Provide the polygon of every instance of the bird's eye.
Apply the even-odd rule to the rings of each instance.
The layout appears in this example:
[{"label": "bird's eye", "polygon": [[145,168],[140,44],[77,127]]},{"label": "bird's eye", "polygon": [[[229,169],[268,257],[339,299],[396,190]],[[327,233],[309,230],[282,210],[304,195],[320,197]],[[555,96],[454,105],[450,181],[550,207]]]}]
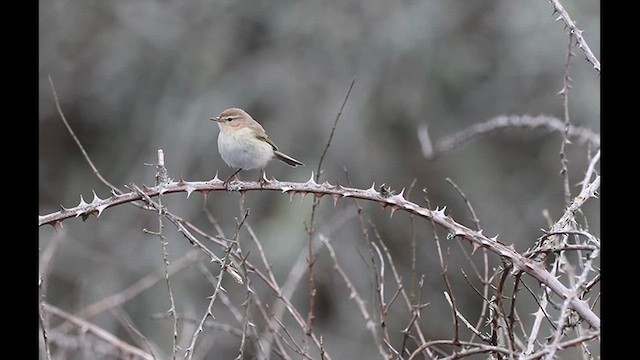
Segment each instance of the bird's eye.
[{"label": "bird's eye", "polygon": [[235,118],[231,117],[228,117],[226,120],[229,122],[230,122]]}]

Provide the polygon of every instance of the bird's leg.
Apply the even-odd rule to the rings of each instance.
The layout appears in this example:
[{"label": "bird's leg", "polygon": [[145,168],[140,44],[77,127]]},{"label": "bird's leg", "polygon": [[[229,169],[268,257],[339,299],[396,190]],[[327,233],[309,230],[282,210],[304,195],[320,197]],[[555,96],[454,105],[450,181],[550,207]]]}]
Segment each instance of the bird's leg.
[{"label": "bird's leg", "polygon": [[237,170],[231,175],[223,182],[223,186],[227,187],[231,181],[231,180],[235,178],[238,173],[243,169],[241,168],[240,168]]},{"label": "bird's leg", "polygon": [[263,168],[260,172],[261,175],[258,180],[259,184],[260,182],[261,187],[263,187],[269,182],[266,177],[266,173]]}]

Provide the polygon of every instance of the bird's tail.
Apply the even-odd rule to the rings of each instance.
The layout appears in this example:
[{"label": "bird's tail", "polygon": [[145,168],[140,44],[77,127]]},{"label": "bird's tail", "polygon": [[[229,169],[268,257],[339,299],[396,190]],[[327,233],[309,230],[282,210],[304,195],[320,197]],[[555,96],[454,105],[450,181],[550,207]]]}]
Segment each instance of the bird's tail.
[{"label": "bird's tail", "polygon": [[301,162],[275,149],[274,153],[276,157],[276,158],[293,167],[301,166],[305,165]]}]

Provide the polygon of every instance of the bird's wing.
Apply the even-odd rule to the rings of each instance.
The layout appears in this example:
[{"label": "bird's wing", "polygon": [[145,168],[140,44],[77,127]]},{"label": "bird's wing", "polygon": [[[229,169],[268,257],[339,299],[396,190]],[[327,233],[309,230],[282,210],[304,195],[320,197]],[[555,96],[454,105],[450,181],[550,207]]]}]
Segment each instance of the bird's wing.
[{"label": "bird's wing", "polygon": [[278,149],[278,148],[274,142],[265,134],[259,134],[261,135],[256,135],[256,138],[260,140],[264,141],[271,145],[274,151],[277,151]]}]

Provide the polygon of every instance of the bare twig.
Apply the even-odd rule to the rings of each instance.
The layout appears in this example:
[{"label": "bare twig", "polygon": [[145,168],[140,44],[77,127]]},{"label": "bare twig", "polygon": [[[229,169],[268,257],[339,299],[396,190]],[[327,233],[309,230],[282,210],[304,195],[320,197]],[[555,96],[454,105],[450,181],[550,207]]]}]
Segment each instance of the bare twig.
[{"label": "bare twig", "polygon": [[148,352],[152,355],[155,360],[159,357],[155,353],[152,345],[149,341],[134,325],[132,319],[122,308],[118,307],[110,310],[118,320],[123,324],[125,329],[129,330],[129,334],[130,334],[132,338],[139,338],[143,345],[147,348]]},{"label": "bare twig", "polygon": [[[499,130],[511,128],[518,128],[533,129],[540,128],[555,132],[564,133],[566,128],[564,121],[550,116],[531,116],[527,115],[517,116],[518,115],[507,116],[503,115],[481,123],[476,124],[466,129],[442,138],[433,145],[431,151],[423,152],[424,157],[429,160],[434,159],[443,154],[454,150],[460,147],[472,139],[495,132]],[[600,146],[600,135],[588,129],[574,126],[569,126],[567,133],[570,138],[578,138],[579,142],[585,143],[589,142],[598,147]],[[424,149],[425,133],[426,129],[423,125],[418,131],[419,139]]]},{"label": "bare twig", "polygon": [[223,258],[221,268],[219,273],[217,277],[217,281],[215,285],[214,291],[210,298],[206,311],[193,334],[189,345],[185,352],[184,356],[186,360],[192,359],[193,354],[195,350],[195,345],[199,336],[203,331],[204,324],[208,317],[214,317],[213,312],[213,305],[221,288],[224,270],[227,266],[227,262],[233,246],[232,243],[227,250],[226,254]]},{"label": "bare twig", "polygon": [[[454,338],[453,343],[457,345],[460,340],[459,333],[459,325],[458,318],[455,314],[458,312],[455,298],[449,279],[448,274],[448,265],[444,257],[440,242],[439,236],[437,232],[437,228],[435,222],[433,218],[430,218],[432,224],[434,239],[435,241],[440,263],[441,274],[445,283],[450,298],[453,323],[454,323]],[[427,195],[425,190],[425,201],[429,210],[431,207],[429,199]],[[442,212],[444,216],[444,208]]]},{"label": "bare twig", "polygon": [[154,356],[117,338],[103,329],[95,325],[62,310],[48,303],[43,303],[43,307],[45,311],[60,317],[72,323],[80,328],[92,333],[101,339],[115,347],[128,356],[145,359],[152,360]]},{"label": "bare twig", "polygon": [[[310,299],[310,303],[308,319],[308,328],[312,333],[315,316],[315,297],[317,290],[315,284],[315,278],[313,272],[313,248],[312,244],[315,228],[315,213],[320,201],[320,197],[315,197],[312,206],[309,223],[307,230],[309,236],[308,253],[308,272]],[[315,178],[315,183],[319,182],[322,170],[322,164],[330,146],[339,120],[343,110],[346,104],[352,89],[355,83],[356,77],[354,76],[350,84],[348,91],[338,112],[333,125],[328,139],[324,149],[320,157],[316,171]]]},{"label": "bare twig", "polygon": [[43,301],[44,294],[42,291],[42,284],[43,286],[42,278],[40,278],[39,287],[40,292],[39,297],[39,304],[38,308],[40,325],[42,336],[44,348],[45,355],[45,359],[51,360],[51,356],[48,336],[47,331],[48,323],[45,319],[44,314],[44,299]]},{"label": "bare twig", "polygon": [[49,74],[48,79],[53,92],[55,102],[58,113],[60,116],[67,129],[78,146],[84,157],[88,163],[94,173],[103,183],[109,187],[116,193],[122,193],[119,189],[104,178],[93,163],[75,133],[70,126],[61,108],[56,90],[54,86],[53,81]]},{"label": "bare twig", "polygon": [[367,309],[365,302],[347,275],[340,265],[340,264],[334,249],[327,237],[321,234],[319,238],[327,249],[334,263],[334,270],[339,274],[348,290],[350,295],[349,298],[354,300],[358,307],[365,321],[365,327],[371,334],[380,354],[384,359],[387,355],[379,340],[379,337],[376,331],[377,327]]}]

